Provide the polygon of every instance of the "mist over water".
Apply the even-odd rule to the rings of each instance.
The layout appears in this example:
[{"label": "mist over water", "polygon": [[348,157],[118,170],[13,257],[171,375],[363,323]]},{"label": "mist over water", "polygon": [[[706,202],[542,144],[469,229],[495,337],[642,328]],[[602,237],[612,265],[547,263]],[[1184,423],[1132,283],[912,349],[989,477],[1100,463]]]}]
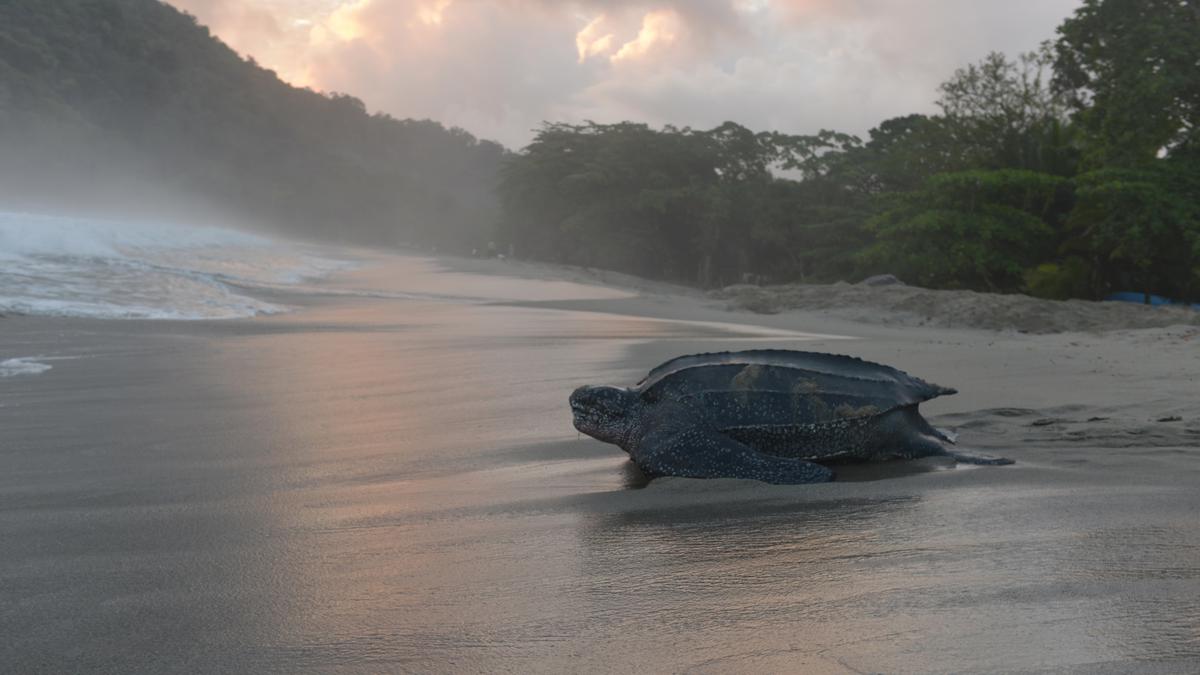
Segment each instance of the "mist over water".
[{"label": "mist over water", "polygon": [[244,289],[258,285],[293,284],[346,267],[351,263],[314,254],[301,245],[225,228],[175,225],[168,223],[0,212],[0,312],[37,315],[140,319],[224,319],[281,312],[286,308],[254,297]]}]

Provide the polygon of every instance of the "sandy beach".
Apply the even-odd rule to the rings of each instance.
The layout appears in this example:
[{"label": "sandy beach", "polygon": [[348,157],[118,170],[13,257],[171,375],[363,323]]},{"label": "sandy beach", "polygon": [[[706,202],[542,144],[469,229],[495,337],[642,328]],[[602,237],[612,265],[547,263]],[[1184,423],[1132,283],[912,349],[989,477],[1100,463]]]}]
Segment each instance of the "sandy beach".
[{"label": "sandy beach", "polygon": [[[0,361],[25,358],[50,368],[0,376],[0,662],[13,672],[890,672],[1197,672],[1200,660],[1200,327],[1153,320],[1143,329],[1127,310],[1118,321],[1042,331],[988,330],[951,316],[961,305],[923,299],[924,322],[887,304],[775,309],[770,315],[731,310],[729,299],[611,274],[519,262],[370,254],[360,268],[302,286],[252,289],[257,298],[295,311],[246,319],[187,321],[105,320],[19,316],[0,317]],[[618,449],[579,435],[572,427],[566,396],[581,383],[630,385],[656,364],[683,353],[760,347],[823,350],[885,363],[961,392],[921,406],[933,424],[957,431],[960,446],[1015,459],[1013,467],[964,467],[933,460],[846,467],[834,483],[803,486],[677,479],[645,480]]]}]

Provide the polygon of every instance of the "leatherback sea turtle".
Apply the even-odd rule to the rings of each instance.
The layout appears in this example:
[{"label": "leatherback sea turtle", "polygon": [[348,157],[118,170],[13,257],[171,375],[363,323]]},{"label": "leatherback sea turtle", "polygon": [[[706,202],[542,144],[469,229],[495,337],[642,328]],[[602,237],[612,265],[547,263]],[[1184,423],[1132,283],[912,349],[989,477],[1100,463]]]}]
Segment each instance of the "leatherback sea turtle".
[{"label": "leatherback sea turtle", "polygon": [[919,403],[957,391],[929,383],[891,367],[848,356],[785,350],[755,350],[682,356],[658,366],[632,388],[582,386],[569,396],[576,429],[590,436],[620,446],[645,473],[651,476],[720,477],[743,478],[783,484],[832,481],[834,473],[820,462],[947,456],[972,464],[1011,464],[1012,460],[961,453],[947,448],[954,440],[932,426],[917,412]]}]

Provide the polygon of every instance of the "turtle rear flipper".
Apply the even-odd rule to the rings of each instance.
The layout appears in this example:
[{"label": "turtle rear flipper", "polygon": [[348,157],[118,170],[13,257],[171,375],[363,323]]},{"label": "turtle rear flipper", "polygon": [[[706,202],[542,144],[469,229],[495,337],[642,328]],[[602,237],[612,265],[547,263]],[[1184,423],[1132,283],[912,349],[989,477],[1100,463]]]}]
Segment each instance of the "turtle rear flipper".
[{"label": "turtle rear flipper", "polygon": [[947,456],[960,463],[979,465],[1007,465],[1016,463],[1010,459],[974,453],[961,450],[955,447],[949,447],[938,437],[920,433],[909,433],[902,444],[903,449],[895,454],[901,457],[912,459],[931,456]]},{"label": "turtle rear flipper", "polygon": [[691,428],[652,434],[640,441],[631,456],[643,471],[652,476],[674,476],[700,478],[731,478],[755,480],[775,484],[798,484],[828,482],[834,480],[834,473],[826,467],[809,461],[767,455],[714,430]]},{"label": "turtle rear flipper", "polygon": [[980,465],[1010,465],[1015,463],[1014,460],[1006,458],[965,452],[954,450],[956,451],[947,451],[947,454],[956,461],[962,463]]},{"label": "turtle rear flipper", "polygon": [[937,436],[943,440],[952,444],[957,444],[958,433],[949,429],[937,427],[932,427]]}]

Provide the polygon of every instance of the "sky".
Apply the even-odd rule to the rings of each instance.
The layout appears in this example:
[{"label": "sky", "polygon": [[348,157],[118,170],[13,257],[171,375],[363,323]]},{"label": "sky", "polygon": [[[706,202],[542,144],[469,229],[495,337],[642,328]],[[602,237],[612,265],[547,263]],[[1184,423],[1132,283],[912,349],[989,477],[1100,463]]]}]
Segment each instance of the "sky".
[{"label": "sky", "polygon": [[826,128],[862,135],[888,117],[936,110],[937,86],[961,67],[997,50],[1016,55],[1054,37],[1056,26],[1079,6],[1081,0],[167,0],[194,15],[226,43],[296,85],[357,96],[371,109],[402,118],[430,118],[518,149],[527,143],[543,121],[641,122],[710,128],[730,119],[752,129],[804,134]]}]

